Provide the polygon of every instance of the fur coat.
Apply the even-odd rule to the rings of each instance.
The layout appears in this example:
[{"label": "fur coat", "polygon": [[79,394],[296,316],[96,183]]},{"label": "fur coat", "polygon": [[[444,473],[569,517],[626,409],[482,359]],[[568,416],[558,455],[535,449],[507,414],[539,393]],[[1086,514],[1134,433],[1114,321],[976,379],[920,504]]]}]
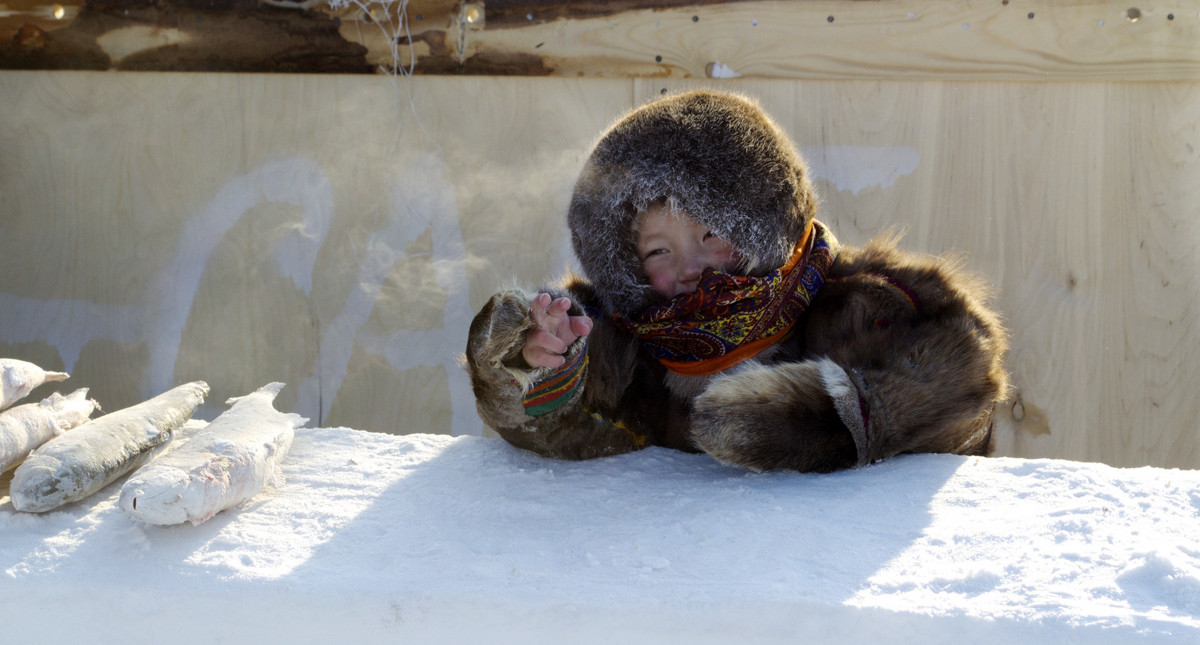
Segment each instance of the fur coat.
[{"label": "fur coat", "polygon": [[[742,275],[761,275],[784,264],[816,213],[817,199],[805,165],[788,138],[755,103],[737,95],[698,91],[663,98],[633,110],[602,135],[579,176],[567,215],[574,249],[585,274],[536,291],[506,290],[491,297],[470,326],[466,357],[479,412],[486,423],[512,444],[548,457],[582,459],[622,453],[653,445],[708,453],[720,460],[758,470],[783,469],[824,472],[858,466],[905,452],[987,453],[992,409],[1007,389],[1005,331],[986,303],[988,286],[945,260],[902,252],[891,239],[878,239],[861,248],[839,245],[825,281],[789,335],[752,358],[711,376],[683,376],[666,370],[642,350],[640,341],[614,322],[614,314],[630,315],[664,299],[648,286],[640,267],[632,226],[640,210],[663,198],[730,242],[739,251]],[[526,335],[533,326],[529,304],[539,291],[572,298],[572,315],[589,315],[594,329],[569,347],[561,369],[530,368],[520,356]]]}]

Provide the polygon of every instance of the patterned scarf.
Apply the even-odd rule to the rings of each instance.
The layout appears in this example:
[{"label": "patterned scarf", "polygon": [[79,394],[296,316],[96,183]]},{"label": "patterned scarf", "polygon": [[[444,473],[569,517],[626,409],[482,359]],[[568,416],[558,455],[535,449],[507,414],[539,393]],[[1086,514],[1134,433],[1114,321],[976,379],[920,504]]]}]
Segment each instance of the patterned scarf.
[{"label": "patterned scarf", "polygon": [[785,265],[761,277],[732,275],[706,268],[699,279],[697,289],[648,308],[632,318],[617,315],[616,320],[621,326],[641,339],[643,347],[668,370],[683,375],[702,375],[715,373],[754,356],[767,347],[786,338],[821,286],[836,254],[837,240],[825,226],[813,220]]}]

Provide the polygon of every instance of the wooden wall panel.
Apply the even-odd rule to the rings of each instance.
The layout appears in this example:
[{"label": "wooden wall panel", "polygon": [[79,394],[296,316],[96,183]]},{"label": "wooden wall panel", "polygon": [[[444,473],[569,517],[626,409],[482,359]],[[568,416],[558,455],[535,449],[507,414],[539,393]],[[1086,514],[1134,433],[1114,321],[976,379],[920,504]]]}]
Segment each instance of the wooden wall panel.
[{"label": "wooden wall panel", "polygon": [[110,409],[130,404],[184,380],[204,377],[214,388],[202,416],[214,416],[224,400],[275,379],[289,383],[278,403],[322,423],[389,432],[482,433],[463,371],[456,365],[471,315],[503,284],[549,281],[573,263],[562,218],[577,170],[595,136],[626,109],[663,93],[704,84],[756,95],[807,156],[823,199],[821,214],[845,243],[860,243],[892,227],[904,230],[906,247],[956,256],[997,284],[997,302],[1012,332],[1013,398],[997,412],[997,454],[1094,460],[1116,464],[1200,467],[1198,376],[1200,277],[1200,86],[1190,83],[1033,83],[930,81],[615,80],[0,72],[0,311],[0,355],[31,359],[75,374],[62,387],[87,386]]},{"label": "wooden wall panel", "polygon": [[1194,424],[1200,416],[1200,400],[1193,393],[1197,361],[1200,357],[1198,296],[1200,292],[1200,183],[1196,172],[1200,157],[1200,92],[1196,86],[1172,84],[1139,88],[1117,85],[1109,89],[1104,160],[1106,181],[1102,187],[1101,219],[1113,224],[1104,228],[1103,291],[1106,306],[1099,324],[1105,352],[1120,360],[1120,369],[1101,374],[1100,412],[1109,419],[1124,419],[1132,431],[1097,436],[1098,451],[1130,455],[1132,463],[1157,454],[1194,454],[1196,441],[1191,433],[1180,434],[1167,428]]}]

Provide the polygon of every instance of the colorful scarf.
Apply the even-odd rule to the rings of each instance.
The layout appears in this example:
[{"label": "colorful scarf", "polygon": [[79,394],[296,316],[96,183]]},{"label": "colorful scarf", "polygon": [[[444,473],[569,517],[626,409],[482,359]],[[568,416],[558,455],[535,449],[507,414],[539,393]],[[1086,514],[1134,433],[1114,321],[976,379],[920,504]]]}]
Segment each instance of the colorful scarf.
[{"label": "colorful scarf", "polygon": [[707,267],[700,277],[696,291],[678,295],[665,303],[652,306],[632,318],[616,315],[618,324],[640,338],[645,349],[668,370],[683,375],[703,375],[718,372],[754,356],[767,347],[786,338],[821,286],[836,254],[836,239],[826,227],[813,220],[785,265],[761,277],[731,275]]}]

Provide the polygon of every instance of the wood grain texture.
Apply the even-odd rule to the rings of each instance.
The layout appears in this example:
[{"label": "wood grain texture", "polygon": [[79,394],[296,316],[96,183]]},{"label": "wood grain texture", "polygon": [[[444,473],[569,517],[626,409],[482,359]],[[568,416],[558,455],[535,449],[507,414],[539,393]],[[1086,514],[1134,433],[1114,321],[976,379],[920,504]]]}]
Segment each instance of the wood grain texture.
[{"label": "wood grain texture", "polygon": [[[1200,11],[1186,3],[1097,0],[948,1],[940,0],[762,0],[683,2],[678,0],[573,1],[363,0],[341,3],[234,0],[168,0],[132,4],[113,0],[61,3],[27,0],[0,11],[0,69],[85,69],[444,74],[637,78],[774,78],[779,79],[1088,81],[1193,82],[1200,78]],[[63,7],[61,20],[53,18],[55,7]]]},{"label": "wood grain texture", "polygon": [[[600,10],[596,3],[501,2],[494,10],[485,3],[467,3],[436,12],[438,20],[412,21],[422,10],[411,10],[406,26],[423,34],[403,42],[412,46],[394,52],[391,41],[379,39],[373,24],[354,24],[354,33],[372,32],[358,40],[376,63],[396,57],[419,73],[458,73],[621,77],[722,78],[729,73],[751,78],[852,79],[1192,81],[1200,77],[1200,15],[1186,7],[1107,0],[996,2],[947,2],[936,0],[892,0],[877,2],[809,0],[786,2],[764,1],[699,3],[621,2]],[[348,24],[365,17],[364,12],[342,12],[342,34],[353,39]],[[373,3],[390,7],[398,25],[400,3]],[[467,22],[468,11],[478,19]]]},{"label": "wood grain texture", "polygon": [[63,388],[88,387],[107,410],[130,405],[188,379],[203,378],[214,387],[202,415],[272,379],[286,381],[279,407],[328,423],[386,432],[482,432],[458,361],[470,317],[492,292],[508,284],[546,284],[573,263],[563,219],[575,175],[595,137],[625,110],[664,93],[704,85],[756,96],[808,158],[823,200],[819,214],[845,243],[859,244],[892,228],[903,230],[906,248],[956,257],[997,285],[996,302],[1011,331],[1014,393],[997,414],[997,454],[1094,460],[1124,466],[1200,467],[1200,443],[1195,440],[1200,350],[1200,85],[1193,83],[1070,83],[491,78],[2,72],[0,76],[0,319],[0,353],[73,372]]},{"label": "wood grain texture", "polygon": [[1128,454],[1133,464],[1150,454],[1190,453],[1195,440],[1167,429],[1200,419],[1200,402],[1191,383],[1196,377],[1195,363],[1200,354],[1197,302],[1200,261],[1200,188],[1197,175],[1200,123],[1200,93],[1195,86],[1163,85],[1141,90],[1117,85],[1109,88],[1106,130],[1105,173],[1113,182],[1102,187],[1101,219],[1117,224],[1104,229],[1104,294],[1108,307],[1098,327],[1106,349],[1120,359],[1120,369],[1104,380],[1098,405],[1103,416],[1126,420],[1135,433],[1097,437],[1099,451]]}]

